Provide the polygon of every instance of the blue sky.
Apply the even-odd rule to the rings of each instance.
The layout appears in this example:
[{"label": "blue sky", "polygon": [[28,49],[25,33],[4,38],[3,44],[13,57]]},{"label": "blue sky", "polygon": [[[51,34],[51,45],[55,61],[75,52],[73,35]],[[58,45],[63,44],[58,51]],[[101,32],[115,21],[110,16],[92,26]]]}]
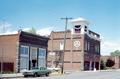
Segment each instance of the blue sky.
[{"label": "blue sky", "polygon": [[[6,27],[7,30],[12,30],[10,31],[18,30],[20,27],[25,28],[29,28],[33,27],[43,32],[47,29],[47,31],[56,30],[64,30],[64,21],[59,18],[64,17],[69,17],[76,18],[81,17],[87,19],[90,23],[89,28],[94,31],[100,34],[102,39],[101,38],[102,44],[101,43],[102,54],[106,55],[110,54],[108,53],[117,49],[120,49],[120,36],[119,38],[120,33],[119,28],[120,30],[120,0],[0,0],[0,21],[2,24],[3,20],[4,20],[9,27]],[[71,24],[69,22],[69,27],[67,28],[72,28]],[[2,27],[0,26],[1,31],[2,31]]]}]

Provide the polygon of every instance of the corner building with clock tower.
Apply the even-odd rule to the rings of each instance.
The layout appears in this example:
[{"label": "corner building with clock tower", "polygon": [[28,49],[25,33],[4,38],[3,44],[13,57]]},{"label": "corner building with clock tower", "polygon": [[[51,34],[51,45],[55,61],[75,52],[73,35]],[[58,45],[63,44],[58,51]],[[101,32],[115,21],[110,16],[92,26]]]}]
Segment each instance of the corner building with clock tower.
[{"label": "corner building with clock tower", "polygon": [[49,37],[50,38],[48,44],[48,57],[47,62],[48,67],[62,68],[62,55],[64,55],[64,71],[82,71],[87,70],[100,69],[100,35],[88,29],[89,22],[88,21],[82,18],[76,18],[78,19],[73,19],[71,22],[73,26],[73,27],[71,30],[67,30],[66,33],[66,39],[65,48],[65,52],[63,52],[64,44],[65,31],[52,31]]}]

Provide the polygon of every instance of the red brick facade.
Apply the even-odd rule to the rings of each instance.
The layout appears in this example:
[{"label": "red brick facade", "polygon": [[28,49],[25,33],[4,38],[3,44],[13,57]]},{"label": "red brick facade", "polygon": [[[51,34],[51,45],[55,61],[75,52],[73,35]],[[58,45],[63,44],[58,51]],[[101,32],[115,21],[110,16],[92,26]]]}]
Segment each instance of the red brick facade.
[{"label": "red brick facade", "polygon": [[108,59],[110,59],[114,61],[115,63],[115,65],[111,68],[118,69],[120,68],[120,56],[101,56],[101,60],[105,62],[107,62]]},{"label": "red brick facade", "polygon": [[[67,70],[87,70],[90,68],[86,69],[85,68],[85,63],[87,62],[89,65],[91,61],[93,64],[93,62],[98,63],[96,68],[99,69],[100,53],[100,51],[96,53],[94,50],[93,51],[91,46],[90,49],[92,50],[87,51],[86,49],[85,51],[85,41],[90,41],[89,42],[92,44],[93,42],[95,47],[96,44],[99,44],[100,46],[100,42],[95,40],[91,40],[88,38],[85,40],[85,36],[84,35],[76,36],[78,37],[71,35],[71,31],[67,31],[67,36],[65,49],[64,58],[64,69]],[[59,67],[61,66],[61,62],[59,61],[61,61],[60,56],[61,56],[63,51],[61,50],[60,49],[60,42],[63,41],[64,36],[64,32],[52,32],[50,36],[50,39],[48,43],[48,49],[49,53],[51,53],[53,52],[55,55],[50,56],[52,55],[48,54],[48,66],[52,66],[52,62],[55,67]],[[76,41],[80,41],[80,45],[79,47],[75,47],[74,42]],[[58,65],[56,64],[59,63]]]},{"label": "red brick facade", "polygon": [[73,25],[73,29],[71,30],[67,30],[66,35],[66,37],[65,50],[61,49],[64,45],[64,41],[65,33],[64,31],[52,32],[51,33],[49,37],[50,39],[48,43],[48,52],[49,50],[48,57],[48,66],[51,67],[61,67],[62,65],[61,66],[63,59],[61,59],[63,56],[64,54],[64,71],[67,70],[73,70],[77,71],[84,70],[90,70],[94,68],[99,69],[100,65],[99,63],[100,61],[100,35],[90,30],[88,30],[88,22],[85,20],[81,18],[77,18],[79,19],[76,19],[72,21]]}]

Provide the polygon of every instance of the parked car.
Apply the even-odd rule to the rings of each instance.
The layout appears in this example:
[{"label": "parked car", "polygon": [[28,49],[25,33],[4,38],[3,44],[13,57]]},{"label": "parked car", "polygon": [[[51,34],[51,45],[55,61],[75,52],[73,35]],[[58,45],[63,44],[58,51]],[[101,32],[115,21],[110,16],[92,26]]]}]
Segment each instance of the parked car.
[{"label": "parked car", "polygon": [[41,68],[36,68],[31,70],[27,70],[23,72],[24,77],[33,76],[34,77],[38,77],[43,75],[48,76],[49,76],[49,75],[51,72],[52,71],[44,67],[39,67]]}]

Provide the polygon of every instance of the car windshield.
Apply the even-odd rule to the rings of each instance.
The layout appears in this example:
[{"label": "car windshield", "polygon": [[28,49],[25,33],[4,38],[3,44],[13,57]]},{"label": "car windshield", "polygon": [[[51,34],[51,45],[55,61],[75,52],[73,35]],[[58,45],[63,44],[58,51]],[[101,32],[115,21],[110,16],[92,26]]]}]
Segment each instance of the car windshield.
[{"label": "car windshield", "polygon": [[34,69],[40,69],[36,67],[37,68],[31,68]]},{"label": "car windshield", "polygon": [[43,67],[38,68],[41,70],[45,70],[47,68]]}]

